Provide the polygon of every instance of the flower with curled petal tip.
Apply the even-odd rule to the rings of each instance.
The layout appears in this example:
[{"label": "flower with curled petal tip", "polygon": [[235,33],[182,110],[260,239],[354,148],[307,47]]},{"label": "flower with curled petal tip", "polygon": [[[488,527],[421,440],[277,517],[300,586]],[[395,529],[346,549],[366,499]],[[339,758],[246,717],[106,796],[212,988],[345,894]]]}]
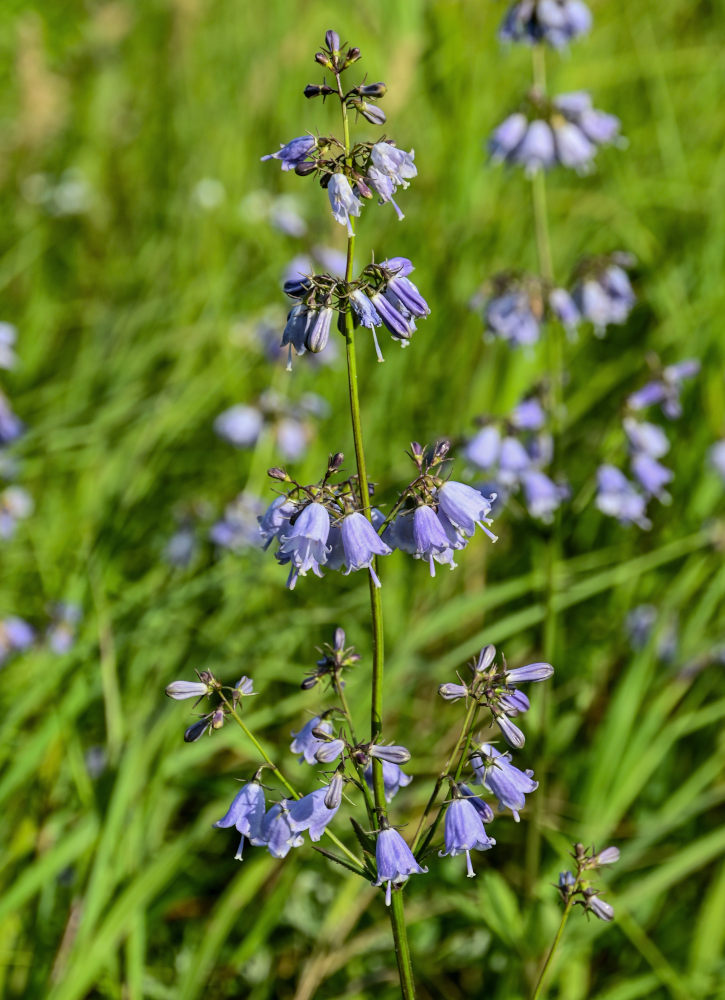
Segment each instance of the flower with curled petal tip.
[{"label": "flower with curled petal tip", "polygon": [[290,746],[291,753],[300,754],[299,763],[305,762],[311,765],[317,763],[316,752],[324,746],[326,741],[314,735],[314,730],[318,730],[324,734],[332,734],[332,724],[328,721],[316,716],[303,726],[299,733],[292,732],[293,740]]},{"label": "flower with curled petal tip", "polygon": [[407,844],[398,831],[392,828],[387,828],[380,831],[377,838],[376,853],[377,880],[372,884],[377,887],[385,884],[386,888],[385,899],[386,907],[391,904],[391,890],[392,886],[402,885],[410,875],[427,873],[428,869],[419,865]]},{"label": "flower with curled petal tip", "polygon": [[262,162],[274,159],[279,160],[283,171],[292,171],[309,156],[317,144],[316,139],[312,136],[306,135],[295,138],[282,146],[277,152],[260,157]]},{"label": "flower with curled petal tip", "polygon": [[333,216],[338,223],[347,226],[348,235],[353,236],[351,217],[359,217],[362,206],[362,202],[355,196],[349,181],[345,175],[340,173],[334,173],[330,179],[327,189]]},{"label": "flower with curled petal tip", "polygon": [[297,800],[288,803],[290,826],[296,832],[308,831],[311,841],[316,842],[320,840],[327,826],[337,813],[340,803],[331,807],[326,804],[328,788],[320,788]]},{"label": "flower with curled petal tip", "polygon": [[476,775],[475,783],[482,784],[497,797],[500,809],[510,809],[515,821],[519,822],[519,811],[525,807],[525,796],[536,790],[538,783],[533,778],[533,771],[524,772],[512,765],[510,753],[501,753],[489,744],[482,744],[480,752],[471,757],[471,764]]},{"label": "flower with curled petal tip", "polygon": [[469,536],[473,535],[477,524],[492,541],[497,541],[497,537],[487,528],[492,522],[489,516],[495,497],[495,493],[486,498],[476,489],[460,482],[449,480],[439,487],[436,494],[441,510],[452,524],[462,532]]},{"label": "flower with curled petal tip", "polygon": [[470,857],[470,850],[487,850],[494,846],[497,841],[487,836],[480,813],[466,796],[459,798],[454,798],[446,810],[444,836],[444,850],[439,852],[439,856],[454,856],[465,852],[467,863],[467,876],[470,878],[475,876]]},{"label": "flower with curled petal tip", "polygon": [[380,587],[380,582],[373,567],[373,560],[377,556],[389,555],[393,551],[380,537],[369,520],[361,512],[353,512],[342,519],[340,529],[346,567],[345,574],[365,568],[369,570],[372,581],[376,587]]},{"label": "flower with curled petal tip", "polygon": [[292,566],[287,585],[293,590],[299,574],[303,576],[310,570],[321,578],[320,566],[326,562],[328,550],[327,541],[330,529],[330,517],[325,507],[313,501],[301,511],[292,525],[291,521],[285,533],[280,534],[280,547],[278,555],[291,562]]}]

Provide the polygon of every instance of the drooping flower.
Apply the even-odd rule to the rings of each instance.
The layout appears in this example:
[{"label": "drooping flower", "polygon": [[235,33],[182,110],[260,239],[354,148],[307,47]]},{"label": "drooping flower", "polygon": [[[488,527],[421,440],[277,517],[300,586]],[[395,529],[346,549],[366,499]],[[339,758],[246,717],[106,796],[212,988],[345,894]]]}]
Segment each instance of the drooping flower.
[{"label": "drooping flower", "polygon": [[258,439],[264,423],[263,415],[256,407],[243,404],[237,404],[219,414],[214,421],[214,430],[224,440],[238,448],[246,448],[254,446]]},{"label": "drooping flower", "polygon": [[[400,789],[410,784],[412,780],[412,776],[406,774],[398,764],[382,760],[382,768],[385,798],[387,802],[390,802]],[[369,788],[373,791],[373,766],[372,761],[368,761],[363,773],[363,776]]]},{"label": "drooping flower", "polygon": [[646,499],[642,494],[638,493],[634,486],[619,469],[611,465],[606,464],[599,467],[597,474],[598,493],[596,499],[596,505],[601,512],[614,517],[624,524],[633,523],[644,529],[651,528],[651,523],[646,516]]},{"label": "drooping flower", "polygon": [[313,318],[308,327],[305,342],[306,349],[314,354],[318,354],[322,352],[328,343],[332,318],[335,311],[329,307],[325,307],[320,310],[313,313]]},{"label": "drooping flower", "polygon": [[700,362],[694,358],[664,368],[661,377],[648,383],[629,397],[627,402],[631,409],[636,411],[657,403],[661,404],[662,411],[668,419],[677,419],[681,416],[682,410],[680,400],[681,385],[684,379],[693,377],[700,371]]},{"label": "drooping flower", "polygon": [[497,541],[497,537],[488,529],[493,520],[489,516],[495,498],[495,493],[487,498],[474,488],[459,482],[449,480],[439,487],[436,494],[441,510],[453,526],[468,536],[472,536],[477,524],[492,541]]},{"label": "drooping flower", "polygon": [[620,858],[620,850],[615,846],[609,846],[596,854],[592,860],[598,868],[598,866],[612,864],[618,862]]},{"label": "drooping flower", "polygon": [[383,362],[384,360],[379,344],[375,328],[381,325],[382,321],[375,307],[368,297],[359,289],[355,289],[350,295],[350,303],[361,325],[367,328],[371,331],[378,362]]},{"label": "drooping flower", "polygon": [[273,159],[279,160],[283,171],[293,170],[308,157],[316,146],[316,140],[313,136],[305,135],[293,139],[286,144],[281,146],[277,152],[261,157],[262,162]]},{"label": "drooping flower", "polygon": [[555,512],[561,504],[569,495],[569,490],[567,486],[555,483],[549,476],[537,469],[529,469],[522,474],[522,483],[526,505],[531,516],[539,519],[545,523],[551,523]]},{"label": "drooping flower", "polygon": [[377,838],[376,853],[377,881],[372,884],[378,886],[386,885],[385,903],[389,906],[391,901],[391,889],[393,885],[397,886],[404,883],[410,875],[418,873],[427,873],[428,869],[419,865],[407,844],[398,831],[392,828],[387,828],[380,831]]},{"label": "drooping flower", "polygon": [[417,169],[414,162],[414,151],[406,152],[387,142],[377,142],[371,149],[371,160],[376,169],[391,178],[396,187],[400,186],[406,189],[409,185],[409,180],[417,175]]},{"label": "drooping flower", "polygon": [[362,203],[354,194],[348,178],[343,173],[334,173],[330,179],[327,190],[334,218],[339,224],[347,226],[348,235],[353,236],[351,217],[358,217],[362,207]]},{"label": "drooping flower", "polygon": [[315,318],[314,312],[305,304],[298,303],[289,311],[282,339],[282,346],[288,346],[288,353],[287,370],[291,370],[293,349],[298,356],[304,354],[307,349],[306,345],[308,332]]},{"label": "drooping flower", "polygon": [[442,525],[441,520],[432,507],[425,505],[419,505],[416,509],[413,516],[413,536],[415,547],[415,557],[428,561],[431,576],[435,577],[435,562],[449,565],[452,570],[457,564],[453,561],[454,549]]},{"label": "drooping flower", "polygon": [[591,322],[597,335],[603,337],[609,325],[621,325],[625,323],[636,301],[626,269],[635,263],[631,255],[623,253],[614,253],[608,256],[585,261],[580,267],[578,276],[572,292],[573,300],[584,321]]},{"label": "drooping flower", "polygon": [[656,497],[662,501],[667,503],[671,498],[664,488],[673,478],[674,473],[646,452],[638,452],[633,455],[631,462],[632,472],[642,488],[647,495]]},{"label": "drooping flower", "polygon": [[288,803],[290,824],[293,830],[297,832],[308,831],[311,841],[316,842],[320,840],[327,826],[337,813],[340,804],[329,807],[325,804],[328,788],[320,788],[297,800]]},{"label": "drooping flower", "polygon": [[271,503],[263,515],[258,517],[260,542],[267,549],[273,540],[279,538],[281,533],[288,529],[290,518],[300,509],[295,504],[284,496],[278,496]]},{"label": "drooping flower", "polygon": [[326,734],[331,734],[333,729],[332,724],[328,721],[316,716],[304,725],[300,732],[292,732],[293,740],[290,746],[291,753],[300,754],[299,763],[305,762],[312,765],[318,763],[316,755],[318,750],[325,745],[326,741],[314,735],[313,730],[317,729]]},{"label": "drooping flower", "polygon": [[393,295],[388,295],[386,291],[378,291],[371,298],[372,303],[383,323],[394,338],[400,341],[404,347],[409,341],[416,327],[412,314],[404,307],[399,299]]},{"label": "drooping flower", "polygon": [[344,560],[346,567],[345,574],[368,567],[374,585],[380,587],[380,582],[373,567],[373,562],[376,556],[388,555],[393,550],[379,536],[370,521],[360,512],[354,512],[343,517],[340,528],[342,545],[344,552]]},{"label": "drooping flower", "polygon": [[287,586],[293,590],[299,575],[304,576],[310,570],[318,576],[322,576],[320,568],[326,561],[328,549],[327,544],[330,527],[330,517],[325,507],[313,501],[297,515],[295,522],[290,524],[285,533],[280,534],[280,547],[278,555],[281,561],[290,561],[292,565]]},{"label": "drooping flower", "polygon": [[470,801],[481,817],[483,823],[491,823],[494,819],[494,812],[488,803],[483,799],[476,795],[470,787],[464,783],[460,783],[457,788],[461,794]]},{"label": "drooping flower", "polygon": [[377,168],[372,164],[368,169],[366,180],[369,187],[379,195],[379,205],[390,203],[393,207],[400,222],[406,217],[393,197],[396,190],[396,186],[392,178]]},{"label": "drooping flower", "polygon": [[480,753],[473,756],[471,762],[476,775],[475,783],[482,784],[497,797],[500,809],[510,809],[515,821],[519,821],[519,811],[525,807],[525,796],[536,790],[538,783],[533,778],[533,771],[522,771],[511,764],[511,753],[501,753],[489,744],[483,744],[480,749]]},{"label": "drooping flower", "polygon": [[586,896],[586,909],[603,921],[608,922],[614,918],[614,908],[597,894],[592,890],[585,890]]},{"label": "drooping flower", "polygon": [[590,30],[592,19],[589,9],[583,0],[518,0],[508,10],[499,29],[499,37],[502,41],[535,44],[544,42],[558,50]]},{"label": "drooping flower", "polygon": [[228,828],[233,826],[242,835],[236,858],[241,861],[245,837],[253,843],[261,839],[263,823],[265,816],[265,797],[263,788],[256,780],[243,785],[233,800],[226,814],[212,825],[217,828]]},{"label": "drooping flower", "polygon": [[292,848],[302,846],[304,839],[298,831],[292,825],[289,809],[291,803],[285,799],[283,802],[273,805],[264,816],[259,834],[256,838],[250,838],[250,842],[255,846],[266,846],[272,856],[279,859],[285,858]]},{"label": "drooping flower", "polygon": [[630,416],[623,419],[623,427],[627,436],[630,446],[635,453],[639,452],[644,453],[655,459],[660,458],[666,454],[669,449],[670,445],[666,435],[662,428],[651,423],[640,421]]},{"label": "drooping flower", "polygon": [[456,798],[449,804],[445,815],[444,850],[439,852],[439,856],[455,856],[461,853],[466,853],[468,878],[475,876],[470,857],[470,850],[487,850],[494,846],[497,841],[487,836],[480,813],[467,796]]},{"label": "drooping flower", "polygon": [[725,438],[713,444],[709,450],[709,462],[712,467],[725,482]]},{"label": "drooping flower", "polygon": [[[414,268],[411,262],[405,258],[395,258],[395,267],[387,281],[387,289],[392,292],[407,310],[415,317],[424,318],[430,314],[430,308],[420,293],[416,285],[410,280],[408,276]],[[386,261],[380,266],[385,268]]]}]

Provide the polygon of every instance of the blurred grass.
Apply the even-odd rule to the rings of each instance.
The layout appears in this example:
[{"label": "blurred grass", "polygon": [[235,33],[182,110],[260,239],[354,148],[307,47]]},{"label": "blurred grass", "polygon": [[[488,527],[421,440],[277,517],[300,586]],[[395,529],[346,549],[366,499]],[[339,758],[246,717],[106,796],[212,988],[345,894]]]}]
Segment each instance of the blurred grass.
[{"label": "blurred grass", "polygon": [[[307,129],[335,129],[332,109],[301,98],[303,84],[319,78],[310,56],[331,25],[363,49],[363,71],[388,83],[389,132],[415,153],[420,175],[401,199],[407,221],[368,208],[362,221],[359,256],[410,254],[433,312],[406,353],[387,344],[383,367],[362,351],[363,420],[376,481],[404,479],[407,441],[464,433],[479,412],[505,413],[544,373],[544,356],[484,344],[466,302],[495,269],[536,266],[526,181],[485,167],[482,140],[529,84],[529,53],[495,43],[501,5],[461,0],[361,2],[342,11],[325,2],[241,4],[226,0],[110,0],[90,4],[7,0],[0,12],[1,319],[18,324],[22,367],[3,383],[29,430],[18,449],[37,511],[2,550],[0,609],[41,623],[49,600],[80,600],[86,613],[77,646],[63,659],[40,649],[8,662],[2,672],[0,994],[57,1000],[395,996],[389,930],[378,896],[305,848],[280,864],[258,851],[236,865],[232,838],[210,828],[254,758],[230,730],[188,747],[180,742],[188,712],[161,699],[165,683],[208,665],[231,682],[246,671],[260,691],[248,718],[289,767],[288,734],[321,699],[299,691],[300,678],[334,625],[343,624],[364,658],[348,689],[362,724],[366,714],[366,595],[360,580],[328,577],[286,593],[278,566],[259,553],[220,558],[205,547],[187,571],[171,571],[160,559],[179,511],[204,500],[217,511],[243,487],[266,496],[265,467],[276,459],[268,443],[251,458],[215,440],[210,424],[224,406],[255,398],[272,382],[292,399],[315,390],[332,404],[298,476],[315,476],[328,451],[352,452],[341,369],[297,365],[290,379],[272,372],[249,332],[266,309],[281,319],[280,273],[306,242],[283,236],[261,219],[259,206],[276,194],[294,195],[309,224],[309,244],[342,244],[319,189],[258,161],[282,141]],[[548,60],[553,89],[591,89],[597,105],[621,115],[629,150],[604,152],[592,177],[553,175],[549,186],[556,271],[563,279],[581,254],[626,249],[637,253],[639,304],[627,326],[569,347],[564,468],[585,498],[599,454],[614,445],[620,400],[646,377],[645,353],[703,358],[703,373],[685,395],[685,416],[672,430],[673,504],[657,510],[651,534],[623,530],[585,506],[567,515],[557,602],[563,624],[550,733],[531,732],[529,763],[548,778],[543,806],[544,866],[533,900],[523,890],[525,822],[496,821],[497,849],[479,860],[480,876],[470,884],[457,864],[439,862],[406,894],[421,997],[525,997],[559,918],[552,882],[573,839],[622,845],[622,861],[607,878],[619,919],[610,927],[574,921],[552,977],[550,995],[567,1000],[721,996],[725,918],[723,727],[725,692],[713,649],[725,640],[723,567],[713,519],[722,515],[722,487],[704,465],[705,449],[725,428],[723,372],[725,121],[719,65],[725,14],[718,4],[594,2],[595,31],[568,55]],[[385,564],[388,733],[413,744],[415,782],[395,803],[394,820],[412,823],[458,722],[456,707],[435,704],[435,691],[485,640],[500,643],[510,663],[540,656],[546,531],[509,512],[498,520],[499,546],[472,545],[458,571],[433,580],[395,554]],[[646,600],[660,609],[659,627],[644,650],[629,650],[622,625],[628,610]],[[79,178],[85,186],[83,211],[65,212],[51,193]],[[205,210],[194,192],[205,177],[222,183],[222,202]],[[672,621],[679,635],[673,663],[658,660],[657,640]],[[102,746],[108,765],[93,778],[85,754]]]}]

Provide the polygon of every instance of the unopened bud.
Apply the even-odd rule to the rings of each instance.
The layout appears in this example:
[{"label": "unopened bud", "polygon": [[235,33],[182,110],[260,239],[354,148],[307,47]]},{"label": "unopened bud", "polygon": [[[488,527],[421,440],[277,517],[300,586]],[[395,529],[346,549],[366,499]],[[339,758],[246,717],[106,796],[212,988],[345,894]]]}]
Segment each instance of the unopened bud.
[{"label": "unopened bud", "polygon": [[387,90],[385,83],[381,82],[377,82],[375,83],[361,85],[357,88],[360,95],[377,99],[383,98]]},{"label": "unopened bud", "polygon": [[225,719],[224,710],[221,708],[217,708],[213,713],[211,717],[211,727],[216,730],[220,729],[223,727]]},{"label": "unopened bud", "polygon": [[316,164],[312,161],[302,161],[295,166],[295,173],[299,176],[307,176],[315,172],[317,168]]},{"label": "unopened bud", "polygon": [[341,44],[339,34],[330,28],[325,35],[325,39],[328,49],[332,52],[339,52]]},{"label": "unopened bud", "polygon": [[202,736],[209,726],[209,722],[208,718],[203,718],[194,723],[186,729],[183,739],[186,743],[196,742]]},{"label": "unopened bud", "polygon": [[342,775],[338,772],[336,772],[329,785],[326,793],[324,799],[325,806],[329,809],[334,809],[338,808],[341,802],[342,795],[343,781]]},{"label": "unopened bud", "polygon": [[372,199],[374,195],[370,188],[365,182],[361,176],[355,177],[355,185],[360,196],[366,199]]},{"label": "unopened bud", "polygon": [[304,87],[304,96],[309,99],[321,96],[325,91],[327,85],[309,84]]},{"label": "unopened bud", "polygon": [[272,467],[266,471],[269,477],[279,481],[288,481],[288,476],[285,470],[279,467]]},{"label": "unopened bud", "polygon": [[302,690],[310,690],[314,687],[319,683],[319,677],[313,674],[305,678],[302,682],[300,686]]},{"label": "unopened bud", "polygon": [[456,701],[468,696],[468,690],[464,685],[452,683],[444,683],[439,686],[438,691],[439,695],[446,701]]},{"label": "unopened bud", "polygon": [[[328,463],[328,469],[331,473],[337,471],[341,466],[344,460],[344,455],[341,451],[331,456]],[[343,634],[343,643],[344,641],[344,632]]]},{"label": "unopened bud", "polygon": [[[329,763],[336,759],[342,752],[345,746],[344,740],[339,739],[334,739],[320,747],[315,754],[315,758],[322,763]],[[312,731],[314,736],[315,730]]]},{"label": "unopened bud", "polygon": [[475,672],[480,673],[488,669],[494,661],[496,654],[496,647],[491,644],[487,644],[481,651],[475,666]]},{"label": "unopened bud", "polygon": [[171,683],[164,689],[167,696],[175,700],[182,700],[192,698],[198,698],[208,694],[210,689],[206,683],[179,680]]},{"label": "unopened bud", "polygon": [[370,756],[395,764],[403,764],[409,761],[411,756],[406,747],[393,745],[389,746],[381,746],[371,745],[368,750]]},{"label": "unopened bud", "polygon": [[595,864],[599,866],[601,865],[612,864],[618,861],[620,857],[620,852],[618,848],[613,846],[611,846],[601,851],[592,859]]},{"label": "unopened bud", "polygon": [[333,70],[333,65],[328,55],[323,52],[317,52],[315,56],[315,61],[321,65],[329,69]]},{"label": "unopened bud", "polygon": [[333,647],[335,651],[339,652],[344,649],[346,637],[344,631],[340,626],[335,630],[333,642]]},{"label": "unopened bud", "polygon": [[353,63],[359,60],[361,56],[360,48],[356,47],[350,47],[347,52],[344,65],[344,68],[346,68]]},{"label": "unopened bud", "polygon": [[381,125],[385,123],[386,119],[386,115],[381,109],[362,100],[358,99],[354,99],[349,102],[349,106],[353,108],[369,122],[376,125]]}]

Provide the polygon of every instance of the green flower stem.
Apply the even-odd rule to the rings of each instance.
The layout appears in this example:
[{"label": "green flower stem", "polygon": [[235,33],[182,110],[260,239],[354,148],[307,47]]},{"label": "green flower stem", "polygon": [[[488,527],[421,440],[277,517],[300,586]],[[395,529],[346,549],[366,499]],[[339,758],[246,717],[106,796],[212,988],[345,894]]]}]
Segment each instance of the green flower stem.
[{"label": "green flower stem", "polygon": [[551,963],[558,948],[566,924],[573,905],[573,899],[570,897],[565,906],[559,926],[552,944],[536,984],[531,1000],[536,1000],[540,997],[545,977]]},{"label": "green flower stem", "polygon": [[[556,601],[557,568],[561,553],[561,515],[557,510],[546,544],[545,564],[546,568],[544,604],[543,651],[545,660],[553,664],[556,656],[558,621]],[[560,324],[555,322],[548,325],[546,336],[547,365],[550,398],[549,409],[554,458],[552,470],[555,478],[559,467],[562,408],[562,394],[563,351]],[[546,178],[544,170],[538,170],[532,179],[532,195],[535,233],[539,270],[547,294],[554,285],[554,273],[548,217]],[[531,822],[528,827],[526,850],[526,881],[529,892],[533,892],[538,877],[541,849],[541,824],[545,798],[545,772],[542,768],[539,778],[539,793],[534,799]],[[546,93],[546,59],[543,45],[534,45],[532,49],[532,68],[534,85],[543,97]],[[549,685],[545,685],[540,697],[538,718],[541,744],[545,745],[552,707]]]},{"label": "green flower stem", "polygon": [[[347,722],[351,739],[354,744],[358,742],[356,737],[351,715],[342,683],[335,674],[332,684],[336,693]],[[375,807],[374,802],[367,784],[364,778],[363,768],[359,765],[355,763],[354,767],[357,774],[364,797],[369,820],[372,825],[375,825]]]},{"label": "green flower stem", "polygon": [[[442,785],[449,776],[452,764],[458,755],[458,760],[454,774],[454,780],[458,780],[467,756],[480,707],[476,701],[471,699],[460,734],[456,743],[448,758],[444,768],[439,776],[419,822],[411,850],[415,854],[421,839],[425,822],[435,804]],[[423,846],[427,847],[435,833],[443,811],[442,806],[433,823],[427,832]]]},{"label": "green flower stem", "polygon": [[[219,692],[222,700],[227,707],[231,715],[262,758],[269,766],[275,776],[294,799],[298,800],[301,796],[274,763],[262,745],[245,723],[234,707],[223,694]],[[326,829],[324,833],[345,855],[350,862],[354,864],[360,875],[368,879],[363,867],[360,861],[335,834]]]},{"label": "green flower stem", "polygon": [[[345,315],[345,333],[349,399],[360,499],[364,516],[372,522],[368,479],[362,432],[353,318],[349,302]],[[371,685],[371,744],[378,740],[382,731],[384,653],[383,617],[380,590],[373,582],[372,575],[368,573],[371,613],[371,622],[373,645],[373,659]],[[415,988],[401,891],[395,891],[389,912],[394,940],[402,996],[407,1000],[414,1000]],[[380,830],[387,822],[387,805],[385,800],[382,761],[373,757],[372,769],[376,827]],[[340,100],[346,158],[349,158],[351,149],[349,122],[340,77],[336,75]],[[354,229],[348,237],[345,280],[348,284],[352,281],[355,237]]]}]

